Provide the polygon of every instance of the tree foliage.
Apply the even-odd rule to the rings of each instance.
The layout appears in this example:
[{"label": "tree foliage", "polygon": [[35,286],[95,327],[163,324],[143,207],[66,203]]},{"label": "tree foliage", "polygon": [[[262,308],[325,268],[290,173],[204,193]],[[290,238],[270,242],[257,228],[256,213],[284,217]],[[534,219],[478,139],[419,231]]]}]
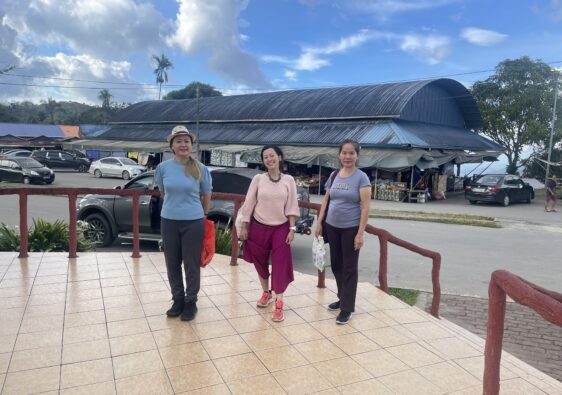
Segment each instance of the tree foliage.
[{"label": "tree foliage", "polygon": [[159,84],[159,92],[158,101],[161,97],[161,89],[164,82],[168,83],[168,77],[167,70],[174,67],[171,61],[163,54],[159,58],[156,54],[152,57],[156,62],[156,68],[154,69],[154,73],[156,77],[156,83]]},{"label": "tree foliage", "polygon": [[[540,150],[548,149],[548,141],[554,96],[554,91],[559,72],[550,68],[549,64],[539,61],[533,61],[528,56],[513,60],[506,60],[499,63],[494,74],[485,80],[476,82],[472,88],[472,92],[476,99],[484,120],[483,134],[489,137],[495,142],[506,148],[506,155],[508,160],[507,173],[514,174],[517,170],[517,166],[520,159],[522,150],[527,146],[537,145]],[[558,126],[558,132],[562,131]],[[560,139],[559,134],[556,141]]]},{"label": "tree foliage", "polygon": [[222,96],[222,93],[215,88],[214,86],[195,81],[181,89],[177,90],[171,91],[162,98],[165,100],[190,99],[197,97],[197,88],[199,88],[199,97],[205,97]]}]

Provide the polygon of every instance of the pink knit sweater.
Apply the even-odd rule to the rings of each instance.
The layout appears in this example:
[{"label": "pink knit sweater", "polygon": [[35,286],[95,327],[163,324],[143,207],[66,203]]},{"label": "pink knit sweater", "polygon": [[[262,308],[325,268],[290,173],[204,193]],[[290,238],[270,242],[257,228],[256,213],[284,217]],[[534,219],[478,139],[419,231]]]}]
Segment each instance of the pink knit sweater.
[{"label": "pink knit sweater", "polygon": [[283,174],[280,181],[275,183],[270,180],[266,172],[265,173],[254,176],[247,193],[242,213],[242,222],[250,222],[252,214],[258,222],[268,225],[274,226],[282,224],[288,221],[288,216],[294,216],[298,217],[300,214],[298,205],[296,184],[293,177],[287,174]]}]

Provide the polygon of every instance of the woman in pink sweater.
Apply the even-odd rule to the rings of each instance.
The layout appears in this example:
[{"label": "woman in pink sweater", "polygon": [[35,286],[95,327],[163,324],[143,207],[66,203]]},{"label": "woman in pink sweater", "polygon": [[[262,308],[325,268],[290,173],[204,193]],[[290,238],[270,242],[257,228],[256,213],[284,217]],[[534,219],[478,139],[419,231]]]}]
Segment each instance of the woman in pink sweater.
[{"label": "woman in pink sweater", "polygon": [[[262,161],[267,170],[266,173],[256,175],[251,182],[242,211],[242,227],[239,238],[244,241],[243,252],[243,259],[254,264],[263,290],[262,296],[257,302],[257,307],[266,307],[273,302],[272,289],[275,294],[275,306],[272,318],[275,322],[284,321],[283,310],[283,294],[290,283],[294,280],[292,258],[290,245],[293,240],[296,229],[295,224],[296,219],[299,215],[296,184],[292,176],[281,173],[280,167],[283,156],[281,149],[276,146],[265,146],[261,152]],[[269,258],[271,254],[271,289],[269,285]]]}]

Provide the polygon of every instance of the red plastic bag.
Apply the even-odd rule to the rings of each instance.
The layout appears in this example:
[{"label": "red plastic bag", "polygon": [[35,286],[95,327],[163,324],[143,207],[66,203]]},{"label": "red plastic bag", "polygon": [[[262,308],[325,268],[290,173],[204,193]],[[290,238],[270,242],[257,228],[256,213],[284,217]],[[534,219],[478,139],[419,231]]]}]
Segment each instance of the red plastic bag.
[{"label": "red plastic bag", "polygon": [[215,224],[212,220],[204,219],[205,232],[201,252],[200,266],[203,267],[207,266],[211,261],[215,253]]}]

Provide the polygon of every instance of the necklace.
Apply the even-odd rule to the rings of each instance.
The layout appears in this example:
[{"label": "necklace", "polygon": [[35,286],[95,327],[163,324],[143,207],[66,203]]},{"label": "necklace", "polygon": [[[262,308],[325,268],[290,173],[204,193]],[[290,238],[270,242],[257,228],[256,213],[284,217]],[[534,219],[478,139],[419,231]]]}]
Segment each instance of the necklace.
[{"label": "necklace", "polygon": [[279,178],[277,179],[273,179],[270,174],[271,173],[267,172],[268,177],[270,181],[274,183],[278,183],[281,179],[282,173],[279,174]]}]

